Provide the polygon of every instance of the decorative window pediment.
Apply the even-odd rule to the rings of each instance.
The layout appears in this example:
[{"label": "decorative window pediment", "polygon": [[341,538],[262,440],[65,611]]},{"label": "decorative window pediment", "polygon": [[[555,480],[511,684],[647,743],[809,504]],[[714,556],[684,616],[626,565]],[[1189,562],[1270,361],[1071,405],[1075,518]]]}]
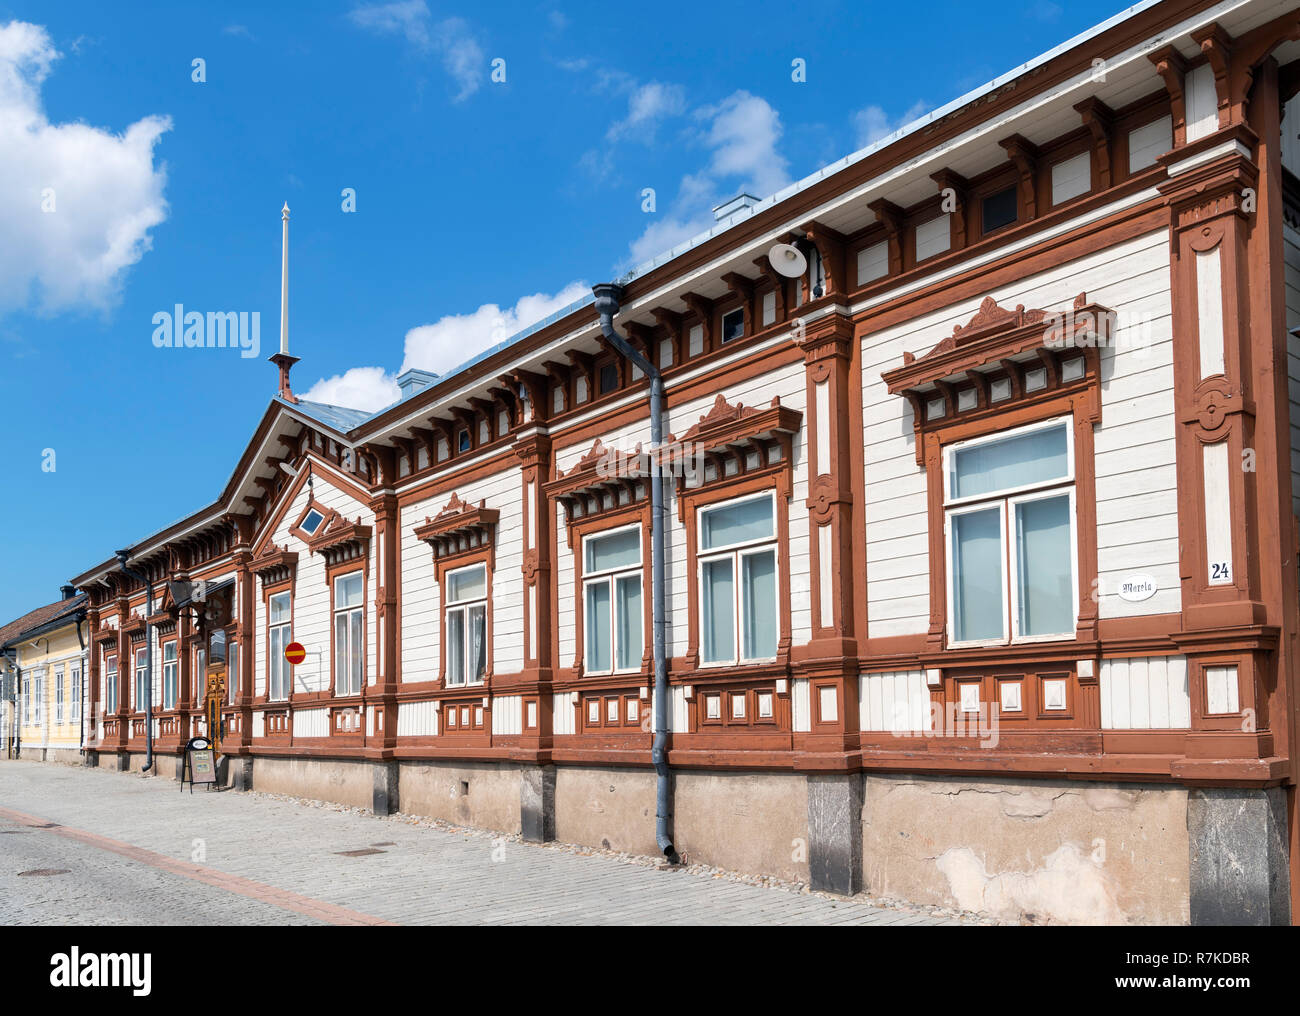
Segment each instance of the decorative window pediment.
[{"label": "decorative window pediment", "polygon": [[976,314],[964,325],[955,326],[952,334],[919,358],[905,351],[902,366],[881,374],[890,393],[905,397],[912,406],[918,464],[923,460],[921,433],[1090,388],[1100,388],[1100,347],[1112,341],[1114,311],[1089,301],[1081,292],[1067,311],[1000,307],[992,297],[986,297]]},{"label": "decorative window pediment", "polygon": [[500,514],[498,510],[486,508],[484,499],[476,506],[459,498],[454,492],[449,502],[438,514],[414,529],[414,535],[431,546],[435,560],[440,560],[459,554],[492,547]]},{"label": "decorative window pediment", "polygon": [[332,566],[363,557],[367,550],[372,531],[372,527],[362,524],[359,517],[352,522],[333,509],[329,509],[327,515],[314,534],[305,541],[311,553],[321,553],[325,558],[327,565]]},{"label": "decorative window pediment", "polygon": [[282,581],[294,575],[299,554],[295,551],[290,551],[288,545],[278,546],[269,541],[252,562],[252,572],[262,580],[264,585]]},{"label": "decorative window pediment", "polygon": [[643,453],[638,443],[631,453],[605,446],[600,439],[596,439],[591,449],[566,472],[558,471],[555,479],[543,485],[544,493],[563,504],[568,523],[595,516],[647,500],[649,496],[649,456]]}]

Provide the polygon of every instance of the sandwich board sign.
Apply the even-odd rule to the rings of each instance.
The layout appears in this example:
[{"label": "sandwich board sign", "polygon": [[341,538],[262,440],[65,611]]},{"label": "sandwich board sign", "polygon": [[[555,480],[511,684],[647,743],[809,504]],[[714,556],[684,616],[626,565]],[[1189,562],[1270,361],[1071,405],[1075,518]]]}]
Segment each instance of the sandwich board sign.
[{"label": "sandwich board sign", "polygon": [[185,746],[181,778],[181,788],[183,792],[187,772],[192,794],[195,784],[206,784],[214,788],[217,782],[216,753],[212,743],[207,737],[192,737]]}]

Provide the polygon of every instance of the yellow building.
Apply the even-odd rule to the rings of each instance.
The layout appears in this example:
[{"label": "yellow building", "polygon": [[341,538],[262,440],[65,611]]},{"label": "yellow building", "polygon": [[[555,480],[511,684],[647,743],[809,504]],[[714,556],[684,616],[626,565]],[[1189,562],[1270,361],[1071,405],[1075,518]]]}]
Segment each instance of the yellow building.
[{"label": "yellow building", "polygon": [[31,612],[0,628],[0,672],[4,693],[0,711],[0,736],[6,758],[20,757],[42,761],[79,762],[84,739],[87,654],[84,594],[76,594],[73,586],[63,586],[61,599]]}]

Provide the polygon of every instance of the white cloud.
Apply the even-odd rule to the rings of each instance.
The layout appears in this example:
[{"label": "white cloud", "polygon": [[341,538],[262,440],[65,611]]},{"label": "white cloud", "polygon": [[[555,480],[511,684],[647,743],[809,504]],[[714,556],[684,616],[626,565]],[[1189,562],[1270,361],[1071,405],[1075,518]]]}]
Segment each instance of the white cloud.
[{"label": "white cloud", "polygon": [[453,100],[460,102],[479,90],[487,67],[484,53],[466,21],[455,17],[435,22],[425,0],[400,0],[394,3],[357,6],[349,12],[349,19],[357,26],[380,35],[399,35],[419,54],[436,56],[445,70],[456,83],[458,90]]},{"label": "white cloud", "polygon": [[349,369],[341,375],[320,379],[301,395],[304,399],[371,412],[377,411],[397,401],[400,393],[395,380],[381,367],[359,367]]},{"label": "white cloud", "polygon": [[686,108],[685,92],[682,86],[653,82],[634,88],[628,100],[628,111],[627,116],[610,126],[605,137],[612,142],[629,135],[646,144],[653,143],[658,125],[663,119],[682,115]]},{"label": "white cloud", "polygon": [[164,198],[165,168],[154,165],[154,146],[171,125],[168,117],[145,117],[119,134],[83,123],[54,124],[49,121],[41,103],[41,86],[59,57],[45,28],[16,20],[0,26],[0,193],[7,195],[0,207],[0,312],[33,304],[46,313],[83,306],[106,310],[118,297],[124,272],[151,248],[150,229],[165,220],[168,208]]},{"label": "white cloud", "polygon": [[[486,304],[467,314],[447,315],[433,323],[412,328],[406,333],[404,359],[398,374],[412,367],[444,374],[515,333],[588,294],[591,286],[583,281],[574,281],[555,294],[538,293],[522,297],[511,307],[503,308],[496,304]],[[327,379],[320,379],[303,394],[303,398],[373,412],[392,404],[399,396],[395,375],[390,375],[382,367],[357,367]]]},{"label": "white cloud", "polygon": [[928,108],[924,101],[918,101],[896,120],[892,120],[881,106],[872,104],[858,111],[853,117],[857,148],[867,147],[925,113]]},{"label": "white cloud", "polygon": [[693,114],[702,125],[695,140],[710,153],[704,169],[683,176],[676,195],[662,218],[654,220],[630,246],[628,264],[638,264],[713,226],[712,208],[743,191],[761,198],[776,192],[789,183],[789,165],[779,146],[783,130],[778,113],[766,100],[740,89],[715,106],[701,108]]}]

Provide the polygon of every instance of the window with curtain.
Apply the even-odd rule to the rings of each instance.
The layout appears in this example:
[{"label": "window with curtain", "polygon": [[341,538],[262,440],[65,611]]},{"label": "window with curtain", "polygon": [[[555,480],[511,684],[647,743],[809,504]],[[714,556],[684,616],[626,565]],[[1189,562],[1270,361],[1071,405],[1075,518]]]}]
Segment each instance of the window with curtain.
[{"label": "window with curtain", "polygon": [[117,711],[118,705],[118,678],[117,659],[116,655],[105,656],[104,699],[105,712],[110,714]]},{"label": "window with curtain", "polygon": [[364,646],[363,630],[364,600],[363,576],[360,570],[335,578],[334,625],[334,666],[336,695],[360,695],[362,683]]},{"label": "window with curtain", "polygon": [[644,652],[642,581],[642,528],[638,525],[584,538],[583,542],[584,672],[589,674],[640,671]]},{"label": "window with curtain", "polygon": [[700,509],[698,517],[700,652],[703,664],[721,664],[770,660],[776,657],[779,626],[777,615],[777,536],[774,494],[766,493]]},{"label": "window with curtain", "polygon": [[283,701],[289,697],[291,667],[284,657],[284,650],[292,642],[291,617],[291,594],[287,591],[270,595],[268,602],[268,698],[273,701]]},{"label": "window with curtain", "polygon": [[146,649],[142,648],[136,651],[135,660],[134,711],[144,711],[150,691]]},{"label": "window with curtain", "polygon": [[486,675],[486,637],[487,583],[486,564],[480,563],[447,572],[444,579],[444,594],[446,602],[444,613],[444,636],[446,648],[446,684],[451,685],[462,685],[482,682]]},{"label": "window with curtain", "polygon": [[949,639],[953,645],[1069,637],[1074,633],[1077,612],[1074,469],[1071,419],[1063,418],[953,445],[945,453],[945,532],[948,554]]},{"label": "window with curtain", "polygon": [[163,644],[163,709],[175,709],[178,693],[178,643],[174,640]]}]

